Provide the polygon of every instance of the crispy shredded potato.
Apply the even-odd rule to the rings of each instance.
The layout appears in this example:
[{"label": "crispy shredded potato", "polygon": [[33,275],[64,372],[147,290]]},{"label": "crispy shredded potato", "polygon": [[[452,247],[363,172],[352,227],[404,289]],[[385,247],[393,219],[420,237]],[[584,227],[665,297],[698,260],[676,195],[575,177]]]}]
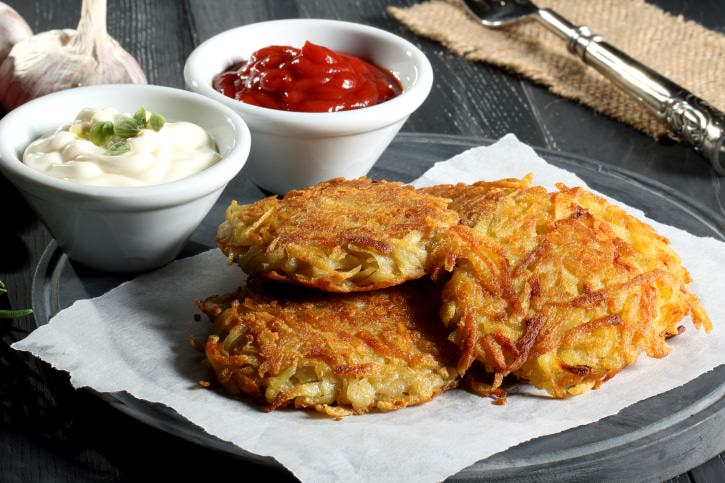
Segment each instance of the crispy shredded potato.
[{"label": "crispy shredded potato", "polygon": [[225,221],[218,227],[217,244],[232,262],[237,262],[245,272],[273,280],[291,282],[332,292],[368,291],[391,286],[422,277],[428,269],[428,254],[438,235],[458,222],[458,215],[446,208],[447,200],[419,192],[413,188],[396,182],[377,181],[362,178],[354,180],[334,179],[303,190],[291,191],[282,199],[270,197],[248,205],[231,204],[227,210]]},{"label": "crispy shredded potato", "polygon": [[215,323],[205,348],[206,356],[220,383],[231,394],[245,393],[260,401],[266,401],[270,410],[288,405],[300,408],[313,408],[334,417],[364,413],[374,409],[386,411],[426,402],[438,394],[456,385],[458,378],[456,368],[457,348],[446,339],[447,331],[438,320],[439,295],[428,282],[419,281],[379,291],[350,294],[333,294],[269,282],[251,281],[244,293],[209,298],[197,304]]},{"label": "crispy shredded potato", "polygon": [[710,322],[697,297],[687,290],[691,278],[665,238],[657,234],[653,228],[585,189],[557,185],[559,191],[550,193],[541,187],[531,186],[531,177],[514,179],[426,188],[425,192],[453,200],[449,207],[459,213],[462,223],[446,234],[447,243],[434,254],[437,274],[453,271],[444,289],[441,317],[446,325],[454,329],[450,337],[462,349],[457,369],[463,374],[476,360],[497,377],[489,390],[494,390],[510,372],[559,398],[580,394],[598,386],[638,359],[642,351],[651,357],[664,357],[671,351],[665,340],[678,333],[678,322],[690,315],[695,326],[710,330]]}]

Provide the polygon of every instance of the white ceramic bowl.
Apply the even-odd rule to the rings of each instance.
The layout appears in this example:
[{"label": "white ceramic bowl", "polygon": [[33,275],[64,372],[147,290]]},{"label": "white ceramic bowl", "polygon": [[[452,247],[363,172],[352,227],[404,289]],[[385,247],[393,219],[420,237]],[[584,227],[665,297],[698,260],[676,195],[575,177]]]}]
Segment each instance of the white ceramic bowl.
[{"label": "white ceramic bowl", "polygon": [[[248,156],[250,145],[250,133],[244,122],[230,109],[205,97],[179,89],[147,85],[99,85],[62,91],[39,98],[19,107],[8,114],[0,122],[0,170],[18,189],[71,259],[96,269],[114,272],[136,272],[158,267],[172,260],[180,251],[190,235],[211,208],[226,185],[242,168]],[[214,138],[222,159],[202,172],[173,182],[142,187],[108,187],[83,185],[49,176],[22,163],[20,159],[28,144],[39,137],[54,132],[58,127],[71,121],[83,107],[113,107],[122,112],[135,112],[140,106],[163,115],[170,121],[190,121],[202,127]]]},{"label": "white ceramic bowl", "polygon": [[[366,174],[391,141],[412,112],[420,106],[429,94],[433,79],[431,65],[422,52],[409,42],[386,31],[354,23],[316,19],[291,19],[250,24],[226,31],[204,42],[194,50],[187,60],[184,71],[187,88],[221,102],[237,111],[249,126],[253,139],[249,162],[245,169],[257,184],[272,192],[283,193],[290,189],[304,187],[334,177],[354,178]],[[306,40],[342,52],[362,57],[390,70],[400,81],[403,87],[402,94],[388,101],[361,109],[329,113],[288,112],[249,105],[223,95],[212,88],[212,78],[234,63],[247,59],[256,50],[271,45],[289,45],[300,48]]]}]

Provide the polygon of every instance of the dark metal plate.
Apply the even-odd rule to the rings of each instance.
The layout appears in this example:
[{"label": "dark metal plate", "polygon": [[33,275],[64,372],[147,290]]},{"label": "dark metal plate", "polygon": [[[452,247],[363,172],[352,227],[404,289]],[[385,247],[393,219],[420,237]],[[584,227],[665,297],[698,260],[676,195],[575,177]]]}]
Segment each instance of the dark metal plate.
[{"label": "dark metal plate", "polygon": [[[681,387],[626,408],[618,414],[591,424],[523,443],[479,462],[453,476],[451,480],[541,481],[656,481],[679,474],[706,461],[725,449],[725,366],[721,366]],[[725,240],[725,222],[717,213],[660,184],[620,169],[609,167],[588,159],[538,148],[539,153],[552,164],[576,173],[592,188],[642,210],[651,218],[686,230],[693,234]],[[51,317],[77,300],[101,295],[128,278],[96,272],[70,262],[54,242],[47,247],[33,279],[33,307],[38,325],[46,324]],[[414,180],[437,161],[444,160],[471,147],[490,143],[490,140],[427,134],[401,134],[394,141],[370,173],[370,177],[406,181]],[[123,412],[150,425],[193,442],[249,460],[276,465],[273,459],[253,455],[207,434],[165,406],[138,400],[125,393],[105,393],[98,396]],[[246,202],[261,198],[264,194],[248,180],[243,172],[231,182],[213,209],[192,236],[182,256],[195,254],[212,247],[216,227],[231,199]]]}]

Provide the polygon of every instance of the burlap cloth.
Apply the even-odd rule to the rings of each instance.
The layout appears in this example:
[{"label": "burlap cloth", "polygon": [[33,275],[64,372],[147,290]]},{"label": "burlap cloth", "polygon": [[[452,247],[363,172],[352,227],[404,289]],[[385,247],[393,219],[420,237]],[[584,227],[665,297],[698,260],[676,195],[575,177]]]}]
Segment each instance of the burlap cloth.
[{"label": "burlap cloth", "polygon": [[[546,86],[554,93],[580,102],[604,114],[629,124],[655,138],[670,134],[665,124],[613,85],[600,74],[567,51],[564,42],[534,20],[499,30],[489,29],[475,22],[450,3],[443,1],[431,1],[406,8],[389,7],[389,12],[417,34],[439,41],[455,53],[467,59],[486,62],[505,68]],[[679,16],[674,16],[641,0],[536,0],[538,7],[553,9],[576,25],[586,25],[610,43],[721,109],[725,108],[725,36]]]}]

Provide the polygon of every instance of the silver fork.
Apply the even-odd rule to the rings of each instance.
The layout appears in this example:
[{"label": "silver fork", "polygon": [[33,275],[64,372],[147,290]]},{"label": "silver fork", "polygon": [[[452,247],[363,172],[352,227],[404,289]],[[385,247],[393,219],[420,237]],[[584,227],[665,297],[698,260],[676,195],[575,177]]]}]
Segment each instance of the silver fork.
[{"label": "silver fork", "polygon": [[579,57],[587,64],[593,67],[635,99],[644,105],[654,114],[665,121],[673,132],[711,162],[714,169],[721,175],[725,175],[725,115],[714,107],[677,84],[607,43],[599,36],[594,34],[585,26],[576,26],[552,10],[539,8],[529,0],[457,0],[461,7],[471,16],[487,27],[503,27],[532,17],[567,42],[568,50]]}]

